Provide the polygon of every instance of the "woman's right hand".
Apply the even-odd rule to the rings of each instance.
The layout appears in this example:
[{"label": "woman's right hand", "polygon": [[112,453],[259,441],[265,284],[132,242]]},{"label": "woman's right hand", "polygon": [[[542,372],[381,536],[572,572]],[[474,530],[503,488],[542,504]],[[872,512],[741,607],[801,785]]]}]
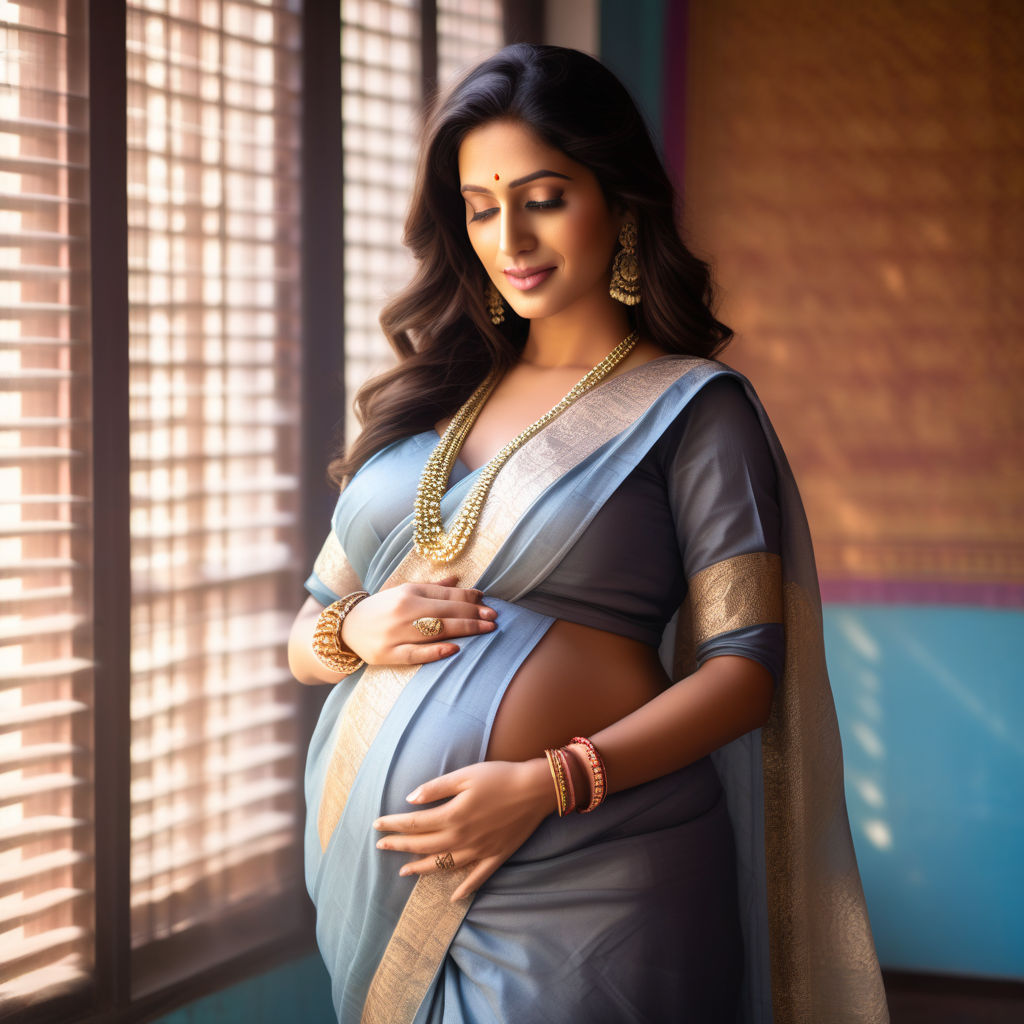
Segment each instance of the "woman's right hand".
[{"label": "woman's right hand", "polygon": [[[362,600],[349,611],[342,625],[341,638],[345,645],[370,665],[411,665],[435,661],[455,653],[459,648],[450,639],[494,631],[497,612],[482,603],[483,594],[479,590],[454,587],[457,577],[451,576],[434,583],[404,583],[380,591]],[[441,619],[442,629],[438,636],[426,637],[412,624],[419,618]]]}]

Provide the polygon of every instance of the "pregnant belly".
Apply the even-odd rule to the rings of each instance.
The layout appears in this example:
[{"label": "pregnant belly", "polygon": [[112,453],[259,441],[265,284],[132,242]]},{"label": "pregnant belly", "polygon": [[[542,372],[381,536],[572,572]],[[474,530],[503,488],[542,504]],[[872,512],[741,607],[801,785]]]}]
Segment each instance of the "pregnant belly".
[{"label": "pregnant belly", "polygon": [[670,681],[661,666],[655,650],[642,642],[584,625],[557,620],[525,660],[506,690],[494,721],[486,753],[489,760],[525,760],[540,755],[544,748],[565,745],[573,735],[590,735],[631,713],[667,687]]}]

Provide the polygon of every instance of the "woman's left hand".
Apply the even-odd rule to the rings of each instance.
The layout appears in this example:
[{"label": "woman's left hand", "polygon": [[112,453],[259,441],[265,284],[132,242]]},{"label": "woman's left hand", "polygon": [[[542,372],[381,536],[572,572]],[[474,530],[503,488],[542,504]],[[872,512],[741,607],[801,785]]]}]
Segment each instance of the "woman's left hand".
[{"label": "woman's left hand", "polygon": [[[400,875],[421,874],[452,868],[470,867],[470,872],[452,895],[453,902],[474,893],[523,843],[555,807],[555,796],[544,757],[523,762],[483,762],[467,766],[423,784],[407,798],[411,803],[426,804],[445,799],[444,804],[428,809],[384,816],[373,823],[376,830],[391,833],[377,842],[380,849],[412,853],[418,857],[402,866]],[[450,853],[452,862],[441,868],[435,860]]]}]

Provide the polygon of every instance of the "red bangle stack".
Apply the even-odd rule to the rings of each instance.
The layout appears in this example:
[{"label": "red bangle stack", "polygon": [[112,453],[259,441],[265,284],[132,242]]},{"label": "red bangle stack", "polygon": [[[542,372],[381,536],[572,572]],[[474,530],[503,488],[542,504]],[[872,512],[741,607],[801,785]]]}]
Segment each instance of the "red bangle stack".
[{"label": "red bangle stack", "polygon": [[575,810],[579,813],[588,813],[596,809],[603,801],[607,793],[607,777],[603,760],[591,741],[584,737],[574,737],[570,743],[581,745],[585,748],[590,778],[590,800],[586,807],[578,807],[569,759],[571,755],[568,747],[544,750],[546,755],[555,789],[558,813],[560,817]]},{"label": "red bangle stack", "polygon": [[585,748],[587,759],[591,773],[591,800],[586,808],[576,808],[581,813],[588,813],[596,809],[604,801],[607,791],[607,775],[603,760],[591,740],[585,737],[572,737],[571,743],[581,745]]}]

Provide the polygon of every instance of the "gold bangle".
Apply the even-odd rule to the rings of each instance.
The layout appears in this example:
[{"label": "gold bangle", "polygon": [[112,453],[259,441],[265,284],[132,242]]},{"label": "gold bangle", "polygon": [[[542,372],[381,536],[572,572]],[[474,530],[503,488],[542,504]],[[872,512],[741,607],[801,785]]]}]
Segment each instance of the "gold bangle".
[{"label": "gold bangle", "polygon": [[563,764],[556,749],[547,749],[545,752],[555,789],[558,813],[561,818],[570,811],[568,793],[565,781]]},{"label": "gold bangle", "polygon": [[356,591],[334,602],[323,610],[319,615],[312,640],[312,647],[314,654],[323,665],[343,675],[351,675],[365,664],[359,656],[344,646],[341,640],[341,627],[346,616],[357,603],[369,596],[367,591]]}]

